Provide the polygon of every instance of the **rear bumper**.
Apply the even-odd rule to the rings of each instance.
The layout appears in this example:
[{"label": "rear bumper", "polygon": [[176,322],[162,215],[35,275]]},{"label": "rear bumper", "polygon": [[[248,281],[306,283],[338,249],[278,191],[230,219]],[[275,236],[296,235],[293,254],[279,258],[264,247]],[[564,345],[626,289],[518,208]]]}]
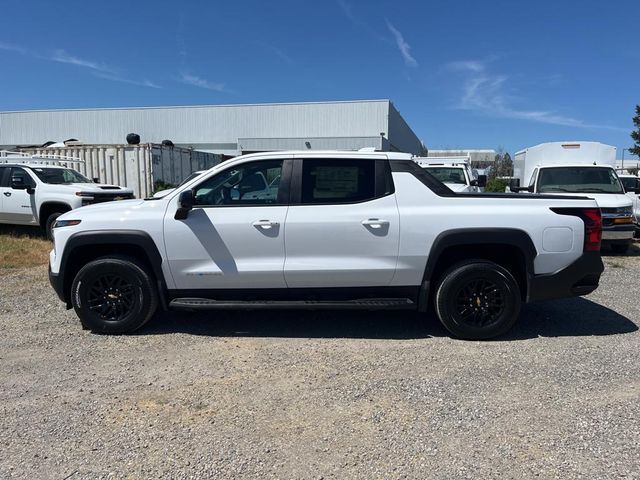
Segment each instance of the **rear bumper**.
[{"label": "rear bumper", "polygon": [[600,277],[604,269],[604,266],[601,259],[600,252],[585,252],[583,255],[570,265],[552,274],[534,275],[530,280],[528,285],[527,302],[546,300],[586,295],[594,291],[598,286]]}]

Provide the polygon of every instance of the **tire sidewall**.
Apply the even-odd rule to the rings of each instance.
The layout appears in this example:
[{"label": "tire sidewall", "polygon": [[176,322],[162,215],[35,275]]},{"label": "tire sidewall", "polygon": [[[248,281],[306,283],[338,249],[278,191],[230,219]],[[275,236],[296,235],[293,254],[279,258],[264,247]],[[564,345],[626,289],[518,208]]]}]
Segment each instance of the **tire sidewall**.
[{"label": "tire sidewall", "polygon": [[[474,262],[455,266],[446,273],[438,288],[435,301],[436,312],[441,322],[451,333],[460,338],[473,340],[490,338],[501,335],[510,330],[518,317],[521,305],[520,290],[516,281],[508,271],[502,267],[491,262]],[[462,286],[475,279],[484,279],[495,283],[505,294],[505,308],[496,322],[484,327],[478,327],[460,322],[453,316],[457,294]]]},{"label": "tire sidewall", "polygon": [[46,221],[45,224],[45,234],[48,240],[53,240],[53,225],[59,216],[60,217],[63,213],[61,212],[54,212],[48,216]]},{"label": "tire sidewall", "polygon": [[[148,274],[138,265],[129,261],[113,258],[107,258],[90,262],[81,269],[76,276],[72,285],[71,296],[73,306],[76,313],[85,327],[96,333],[109,333],[114,334],[131,332],[142,326],[151,316],[155,311],[157,300]],[[88,308],[87,298],[88,290],[98,278],[108,274],[121,276],[131,283],[134,289],[134,305],[122,320],[112,321],[101,319],[99,315]]]}]

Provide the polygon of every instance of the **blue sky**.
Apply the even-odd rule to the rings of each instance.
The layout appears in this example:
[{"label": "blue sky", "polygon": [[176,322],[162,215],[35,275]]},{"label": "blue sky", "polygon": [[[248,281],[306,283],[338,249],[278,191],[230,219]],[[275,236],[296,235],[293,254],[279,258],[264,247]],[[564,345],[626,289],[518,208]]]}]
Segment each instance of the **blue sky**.
[{"label": "blue sky", "polygon": [[544,141],[594,140],[616,145],[620,156],[622,147],[629,147],[634,107],[640,100],[640,44],[637,36],[640,5],[638,0],[513,1],[433,0],[428,1],[284,0],[189,1],[67,1],[3,0],[0,57],[3,67],[0,77],[0,110],[341,100],[390,98],[413,129],[430,148],[504,148],[509,152]]}]

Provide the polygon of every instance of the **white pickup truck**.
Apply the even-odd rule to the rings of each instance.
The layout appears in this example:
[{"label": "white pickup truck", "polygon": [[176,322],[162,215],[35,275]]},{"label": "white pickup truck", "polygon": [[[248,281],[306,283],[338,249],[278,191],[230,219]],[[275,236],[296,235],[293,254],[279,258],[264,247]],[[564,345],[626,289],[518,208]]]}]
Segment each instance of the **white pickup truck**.
[{"label": "white pickup truck", "polygon": [[[603,265],[600,257],[601,215],[596,202],[589,198],[536,195],[455,193],[415,163],[409,154],[370,152],[305,152],[264,153],[242,156],[218,165],[164,197],[89,206],[60,216],[54,226],[54,247],[50,255],[50,281],[60,299],[75,310],[84,327],[100,333],[132,332],[150,319],[158,307],[167,310],[265,309],[284,308],[336,309],[411,309],[425,312],[432,306],[441,322],[454,336],[477,340],[503,334],[512,327],[524,302],[588,294],[597,288]],[[259,176],[270,182],[269,194],[253,192]]]},{"label": "white pickup truck", "polygon": [[87,178],[75,170],[62,165],[79,163],[77,158],[54,155],[31,156],[14,152],[0,152],[0,223],[41,227],[48,237],[52,238],[52,227],[56,219],[63,213],[86,205],[117,200],[134,199],[133,190],[114,185],[101,184]]},{"label": "white pickup truck", "polygon": [[452,156],[448,157],[414,157],[414,161],[420,166],[425,169],[455,192],[479,192],[483,190],[486,185],[487,179],[486,175],[478,175],[477,171],[471,168],[470,159],[468,156]]}]

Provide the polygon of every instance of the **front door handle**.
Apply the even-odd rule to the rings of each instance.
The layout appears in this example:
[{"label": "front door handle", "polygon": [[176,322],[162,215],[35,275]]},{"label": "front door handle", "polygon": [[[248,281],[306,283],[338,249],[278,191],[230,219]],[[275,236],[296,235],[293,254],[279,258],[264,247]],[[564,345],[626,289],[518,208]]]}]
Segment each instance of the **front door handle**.
[{"label": "front door handle", "polygon": [[265,229],[271,229],[271,228],[279,226],[279,222],[276,222],[268,220],[260,220],[253,222],[253,226],[257,228]]},{"label": "front door handle", "polygon": [[362,225],[373,228],[374,229],[378,229],[383,227],[389,225],[389,221],[381,219],[375,218],[370,218],[366,220],[361,221]]},{"label": "front door handle", "polygon": [[11,192],[4,192],[4,194],[6,197],[10,197],[11,196]]}]

